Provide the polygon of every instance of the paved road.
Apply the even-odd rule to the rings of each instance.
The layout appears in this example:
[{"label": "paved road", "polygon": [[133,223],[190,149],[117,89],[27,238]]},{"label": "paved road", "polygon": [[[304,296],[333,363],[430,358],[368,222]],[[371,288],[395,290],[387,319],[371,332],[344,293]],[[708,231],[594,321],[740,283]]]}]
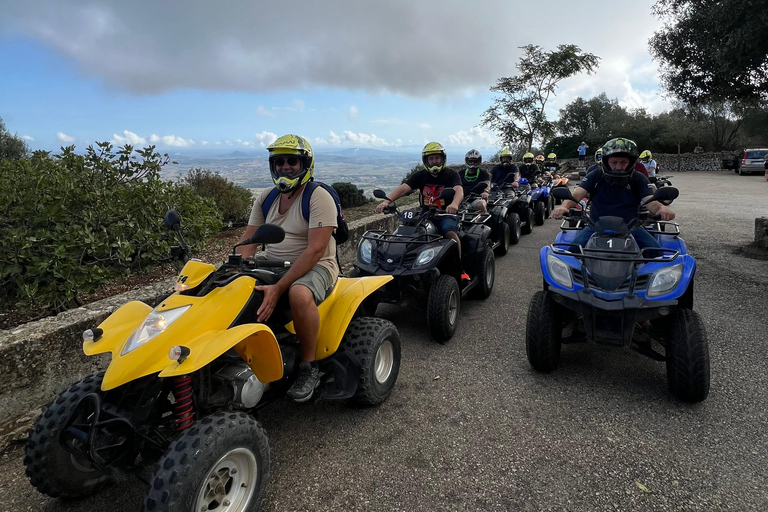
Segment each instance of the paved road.
[{"label": "paved road", "polygon": [[[271,406],[260,418],[271,437],[273,468],[266,507],[267,511],[334,510],[765,510],[768,505],[768,388],[765,312],[768,308],[768,261],[748,258],[737,252],[753,238],[754,216],[768,214],[768,184],[759,177],[739,177],[729,173],[681,173],[672,180],[683,195],[673,206],[691,251],[698,259],[695,308],[704,315],[710,342],[713,386],[707,402],[692,406],[676,402],[667,394],[664,365],[638,355],[590,345],[564,346],[560,369],[546,376],[532,372],[525,357],[524,338],[527,303],[542,281],[536,258],[540,247],[553,239],[558,227],[551,219],[497,262],[496,288],[489,300],[464,302],[458,334],[445,346],[429,341],[421,316],[393,307],[382,307],[381,314],[397,323],[403,340],[403,363],[397,389],[388,402],[375,409],[360,409],[325,401],[303,406],[282,402]],[[132,482],[114,486],[96,498],[73,503],[45,499],[27,484],[17,450],[0,459],[0,510],[61,512],[70,510],[123,512],[140,510],[144,489]]]}]

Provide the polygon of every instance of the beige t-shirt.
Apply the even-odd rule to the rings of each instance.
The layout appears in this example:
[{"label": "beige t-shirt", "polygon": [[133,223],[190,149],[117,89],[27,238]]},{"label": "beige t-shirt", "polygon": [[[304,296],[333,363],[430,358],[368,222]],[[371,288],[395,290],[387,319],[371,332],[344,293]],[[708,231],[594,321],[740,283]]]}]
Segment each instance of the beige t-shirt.
[{"label": "beige t-shirt", "polygon": [[[262,205],[265,199],[272,189],[266,189],[259,194],[254,203],[248,225],[259,226],[265,223],[273,224],[282,228],[285,232],[285,239],[280,244],[268,244],[266,257],[271,260],[295,262],[303,251],[308,247],[308,230],[313,227],[337,227],[337,215],[336,206],[333,199],[329,193],[320,187],[316,187],[311,197],[309,205],[309,223],[305,220],[301,210],[302,196],[306,190],[306,186],[300,193],[286,213],[282,215],[278,213],[280,201],[280,196],[275,200],[270,209],[265,220],[262,211]],[[339,272],[336,260],[336,240],[331,236],[327,249],[318,263],[329,271],[334,282],[338,276]]]}]

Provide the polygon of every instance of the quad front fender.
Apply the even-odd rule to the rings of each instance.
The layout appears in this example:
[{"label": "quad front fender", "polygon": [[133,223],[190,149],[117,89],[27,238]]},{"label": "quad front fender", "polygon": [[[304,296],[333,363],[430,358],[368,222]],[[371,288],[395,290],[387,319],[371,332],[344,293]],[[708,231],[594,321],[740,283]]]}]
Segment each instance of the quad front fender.
[{"label": "quad front fender", "polygon": [[[390,275],[372,276],[357,278],[348,278],[340,277],[331,293],[318,307],[320,318],[320,324],[316,352],[316,359],[322,359],[333,355],[339,347],[342,338],[349,324],[362,301],[372,293],[394,278]],[[293,321],[285,327],[291,332],[295,332]]]}]

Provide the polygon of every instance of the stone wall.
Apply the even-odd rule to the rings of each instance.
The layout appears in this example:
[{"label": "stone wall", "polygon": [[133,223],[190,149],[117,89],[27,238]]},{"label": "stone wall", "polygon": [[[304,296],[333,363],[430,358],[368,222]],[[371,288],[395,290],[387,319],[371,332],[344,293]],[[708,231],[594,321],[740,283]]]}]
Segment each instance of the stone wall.
[{"label": "stone wall", "polygon": [[[711,152],[696,154],[692,153],[670,154],[654,153],[653,156],[660,168],[661,174],[671,174],[676,172],[697,171],[723,171],[722,160],[726,157],[733,154],[729,152]],[[568,160],[560,160],[561,165],[568,163],[575,169],[578,164],[578,159],[570,159]],[[595,162],[588,160],[588,166]]]}]

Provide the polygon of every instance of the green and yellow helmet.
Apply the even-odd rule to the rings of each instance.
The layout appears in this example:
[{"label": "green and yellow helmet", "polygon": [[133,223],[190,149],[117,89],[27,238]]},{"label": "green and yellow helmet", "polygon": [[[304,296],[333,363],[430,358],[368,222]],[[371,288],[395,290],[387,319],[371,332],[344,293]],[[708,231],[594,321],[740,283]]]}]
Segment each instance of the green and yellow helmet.
[{"label": "green and yellow helmet", "polygon": [[[434,176],[438,175],[445,167],[447,155],[446,156],[445,148],[440,144],[436,142],[429,142],[424,147],[422,151],[422,162],[425,169]],[[440,165],[433,166],[429,166],[428,161],[428,156],[438,154],[442,155],[442,161]]]},{"label": "green and yellow helmet", "polygon": [[534,155],[532,153],[528,152],[523,155],[523,163],[529,164],[527,163],[533,163],[534,159]]},{"label": "green and yellow helmet", "polygon": [[[629,139],[619,137],[610,140],[603,145],[602,152],[602,169],[607,181],[614,184],[622,184],[628,182],[633,172],[639,156],[639,151],[635,142]],[[613,170],[609,164],[609,159],[617,156],[626,157],[630,160],[628,164],[625,168]]]},{"label": "green and yellow helmet", "polygon": [[[297,135],[290,134],[280,137],[267,147],[269,154],[269,163],[271,176],[276,187],[281,193],[288,193],[297,189],[309,181],[312,177],[314,170],[314,157],[312,148],[307,140]],[[286,161],[290,165],[300,164],[299,170],[281,170]],[[290,164],[295,159],[296,163]]]},{"label": "green and yellow helmet", "polygon": [[[505,149],[500,152],[499,157],[500,161],[503,166],[508,167],[512,165],[513,154],[512,153],[509,149]],[[508,157],[506,161],[505,157]]]},{"label": "green and yellow helmet", "polygon": [[550,153],[547,155],[547,159],[550,161],[554,161],[557,160],[557,155],[554,153]]},{"label": "green and yellow helmet", "polygon": [[652,153],[648,150],[644,150],[640,155],[640,160],[645,163],[648,163],[653,157],[652,158]]},{"label": "green and yellow helmet", "polygon": [[595,162],[601,162],[603,151],[602,153],[602,148],[599,148],[595,153]]}]

